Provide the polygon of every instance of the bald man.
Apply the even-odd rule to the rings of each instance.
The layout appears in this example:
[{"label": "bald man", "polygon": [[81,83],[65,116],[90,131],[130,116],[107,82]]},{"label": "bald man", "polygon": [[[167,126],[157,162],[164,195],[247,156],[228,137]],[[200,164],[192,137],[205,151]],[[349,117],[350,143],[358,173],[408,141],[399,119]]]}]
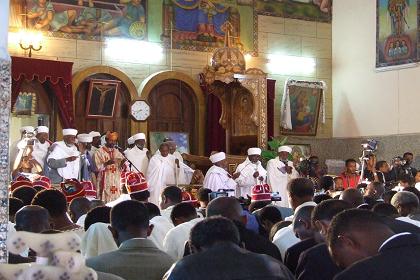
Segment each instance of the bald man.
[{"label": "bald man", "polygon": [[340,200],[342,200],[348,203],[349,203],[352,208],[356,208],[362,204],[364,203],[363,196],[359,190],[360,189],[349,188],[342,192],[340,196]]},{"label": "bald man", "polygon": [[281,256],[279,251],[277,247],[272,243],[266,239],[245,228],[246,220],[247,220],[245,215],[243,215],[242,207],[239,202],[235,197],[218,197],[210,202],[207,207],[207,217],[218,216],[222,216],[231,220],[235,223],[238,228],[240,234],[241,240],[245,245],[245,248],[249,251],[256,253],[269,255],[281,261]]},{"label": "bald man", "polygon": [[16,231],[24,231],[36,233],[40,233],[50,229],[49,216],[48,211],[44,208],[40,206],[34,205],[30,205],[22,208],[16,213],[15,218],[16,223],[15,227]]}]

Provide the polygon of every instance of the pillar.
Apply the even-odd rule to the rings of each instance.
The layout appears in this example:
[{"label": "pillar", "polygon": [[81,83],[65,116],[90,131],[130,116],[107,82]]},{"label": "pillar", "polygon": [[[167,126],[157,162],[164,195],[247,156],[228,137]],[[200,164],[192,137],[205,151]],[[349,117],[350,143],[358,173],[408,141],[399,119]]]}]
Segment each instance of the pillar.
[{"label": "pillar", "polygon": [[9,172],[9,133],[11,102],[11,61],[7,49],[9,10],[9,0],[0,0],[1,9],[0,10],[0,262],[7,262],[7,253],[6,244],[8,220],[8,196]]}]

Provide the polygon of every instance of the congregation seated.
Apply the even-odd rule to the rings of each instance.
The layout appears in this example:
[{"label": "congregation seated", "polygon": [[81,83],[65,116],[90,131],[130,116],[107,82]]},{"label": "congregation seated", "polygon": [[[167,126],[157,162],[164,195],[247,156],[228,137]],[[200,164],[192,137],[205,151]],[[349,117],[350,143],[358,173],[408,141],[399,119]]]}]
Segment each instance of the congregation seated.
[{"label": "congregation seated", "polygon": [[[374,270],[378,265],[387,266],[391,255],[408,254],[397,264],[407,269],[407,273],[398,268],[400,277],[391,279],[411,280],[418,265],[408,258],[418,259],[418,236],[420,232],[419,211],[419,192],[413,185],[420,182],[420,178],[413,178],[414,168],[403,174],[394,165],[395,181],[400,183],[395,191],[390,191],[387,164],[381,163],[375,171],[375,156],[368,157],[365,177],[360,178],[355,159],[347,160],[345,171],[336,177],[326,175],[308,179],[305,174],[297,174],[298,170],[289,159],[291,147],[282,146],[278,149],[279,157],[271,161],[270,167],[265,173],[260,148],[248,149],[248,157],[232,175],[228,170],[227,157],[223,152],[213,152],[209,158],[214,164],[210,173],[206,174],[206,186],[198,189],[195,198],[193,193],[185,192],[190,186],[173,184],[172,172],[167,167],[187,168],[173,142],[161,145],[161,155],[155,156],[152,168],[148,170],[147,164],[152,156],[145,147],[144,134],[136,145],[142,156],[142,172],[136,172],[120,157],[117,163],[107,157],[107,153],[117,153],[116,134],[110,132],[105,135],[106,150],[98,144],[93,151],[83,149],[83,154],[98,160],[95,151],[102,151],[101,167],[88,175],[94,180],[99,174],[103,181],[95,186],[107,196],[94,200],[78,190],[59,188],[55,176],[53,189],[38,188],[28,179],[25,185],[15,188],[11,194],[9,231],[27,231],[41,234],[74,231],[81,237],[81,253],[88,266],[99,272],[99,279],[107,279],[105,273],[112,273],[123,279],[243,279],[297,279],[301,280],[364,279],[361,275],[363,271],[372,272],[371,280],[380,279],[383,275]],[[21,263],[35,261],[30,250],[26,255],[11,255],[11,262]],[[57,169],[76,160],[71,155],[68,160],[57,156],[49,160],[51,165],[64,161]],[[152,170],[166,170],[165,178],[161,178]],[[80,185],[76,179],[69,178],[63,181]],[[280,192],[281,200],[277,200],[273,190]],[[111,180],[101,172],[113,175]],[[134,166],[140,163],[133,157]],[[225,190],[222,194],[213,190]],[[125,154],[133,153],[128,148]],[[270,186],[267,179],[274,183]],[[67,140],[74,137],[69,134]]]},{"label": "congregation seated", "polygon": [[171,279],[175,280],[180,279],[295,279],[288,269],[281,262],[269,256],[250,252],[241,248],[241,239],[239,231],[233,222],[227,218],[217,217],[212,217],[200,222],[192,228],[190,236],[190,242],[193,254],[185,257],[177,263],[168,273],[164,279]]},{"label": "congregation seated", "polygon": [[94,257],[86,260],[86,265],[98,271],[114,274],[125,279],[138,279],[139,275],[143,279],[160,279],[172,265],[174,261],[171,257],[157,248],[152,241],[147,239],[153,229],[149,223],[148,209],[142,203],[133,200],[129,200],[120,203],[112,208],[110,221],[111,225],[110,229],[114,238],[119,246],[117,250]]}]

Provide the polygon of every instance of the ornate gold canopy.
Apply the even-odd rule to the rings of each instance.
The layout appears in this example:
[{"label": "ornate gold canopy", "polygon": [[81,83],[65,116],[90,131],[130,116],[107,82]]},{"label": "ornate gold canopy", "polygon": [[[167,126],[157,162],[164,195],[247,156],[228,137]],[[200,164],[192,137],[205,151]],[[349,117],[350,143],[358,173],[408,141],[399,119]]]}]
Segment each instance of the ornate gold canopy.
[{"label": "ornate gold canopy", "polygon": [[246,69],[246,62],[243,54],[239,48],[231,46],[230,39],[230,33],[233,27],[228,21],[222,26],[225,33],[225,46],[216,50],[212,57],[211,65],[205,67],[203,71],[206,84],[208,85],[208,92],[217,96],[221,102],[222,106],[222,112],[219,122],[226,131],[226,145],[228,153],[235,153],[230,147],[237,147],[248,141],[247,144],[252,145],[257,145],[262,148],[267,148],[267,117],[266,74],[262,70],[254,68]]}]

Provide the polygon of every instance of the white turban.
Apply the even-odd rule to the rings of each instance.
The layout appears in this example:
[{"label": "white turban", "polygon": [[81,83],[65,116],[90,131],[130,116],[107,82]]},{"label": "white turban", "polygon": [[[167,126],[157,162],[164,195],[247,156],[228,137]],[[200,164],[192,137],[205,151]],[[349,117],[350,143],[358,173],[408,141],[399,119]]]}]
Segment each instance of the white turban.
[{"label": "white turban", "polygon": [[134,141],[133,136],[132,136],[127,139],[127,143],[130,145],[134,144],[135,140]]},{"label": "white turban", "polygon": [[29,126],[24,126],[20,128],[20,132],[23,133],[25,131],[31,133],[33,133],[35,129],[33,128],[35,127]]},{"label": "white turban", "polygon": [[67,129],[63,129],[63,136],[67,136],[69,135],[76,136],[78,132],[76,129],[73,129],[69,128]]},{"label": "white turban", "polygon": [[81,134],[77,135],[77,140],[82,143],[91,143],[93,139],[93,137],[89,134]]},{"label": "white turban", "polygon": [[281,146],[278,148],[278,152],[285,152],[290,153],[292,152],[292,148],[288,146]]},{"label": "white turban", "polygon": [[261,149],[259,148],[249,148],[248,151],[248,155],[261,155]]},{"label": "white turban", "polygon": [[134,141],[141,140],[146,140],[146,137],[144,133],[138,133],[132,136],[132,137]]},{"label": "white turban", "polygon": [[89,134],[92,138],[95,137],[101,137],[101,134],[99,132],[95,131],[91,131]]},{"label": "white turban", "polygon": [[49,128],[46,126],[38,126],[36,130],[38,134],[39,133],[49,133]]},{"label": "white turban", "polygon": [[224,152],[219,152],[217,153],[216,153],[210,156],[209,158],[212,163],[216,163],[221,161],[227,158],[226,157],[226,156]]}]

